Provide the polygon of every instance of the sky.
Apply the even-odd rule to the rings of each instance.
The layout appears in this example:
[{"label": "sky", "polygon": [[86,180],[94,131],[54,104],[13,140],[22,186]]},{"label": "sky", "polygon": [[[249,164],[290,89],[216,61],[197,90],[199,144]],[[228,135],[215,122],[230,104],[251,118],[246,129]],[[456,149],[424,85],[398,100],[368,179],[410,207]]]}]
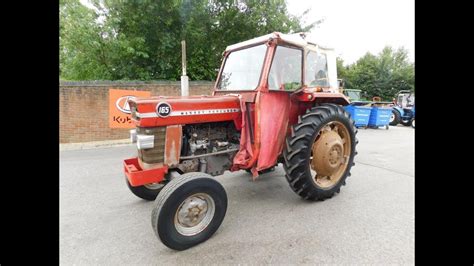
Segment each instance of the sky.
[{"label": "sky", "polygon": [[312,40],[319,44],[328,46],[335,49],[336,54],[343,59],[345,65],[353,63],[367,52],[374,54],[378,54],[387,44],[396,49],[402,46],[409,51],[409,59],[414,63],[414,0],[287,0],[288,13],[299,16],[307,9],[311,7],[311,10],[305,17],[303,21],[307,24],[321,19],[325,19],[323,23],[319,25],[319,28],[315,28],[307,35],[307,39]]}]

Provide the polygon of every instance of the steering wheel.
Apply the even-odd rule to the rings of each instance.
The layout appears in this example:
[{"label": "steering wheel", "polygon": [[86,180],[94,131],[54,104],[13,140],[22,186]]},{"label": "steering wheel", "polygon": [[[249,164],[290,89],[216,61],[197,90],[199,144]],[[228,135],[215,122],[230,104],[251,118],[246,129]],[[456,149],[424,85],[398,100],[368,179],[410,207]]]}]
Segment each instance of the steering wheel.
[{"label": "steering wheel", "polygon": [[318,78],[320,79],[316,79],[311,82],[310,85],[317,85],[324,86],[328,86],[329,84],[328,78]]}]

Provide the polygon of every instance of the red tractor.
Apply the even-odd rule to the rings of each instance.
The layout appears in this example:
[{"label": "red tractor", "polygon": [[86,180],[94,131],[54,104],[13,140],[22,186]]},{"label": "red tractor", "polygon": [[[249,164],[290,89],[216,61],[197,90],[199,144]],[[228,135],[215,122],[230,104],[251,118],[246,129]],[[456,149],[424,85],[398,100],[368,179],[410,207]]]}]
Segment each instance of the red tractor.
[{"label": "red tractor", "polygon": [[229,171],[248,170],[255,180],[260,174],[272,169],[279,163],[283,164],[285,175],[291,189],[306,200],[321,201],[332,197],[345,183],[356,156],[356,129],[353,121],[343,107],[349,103],[348,98],[338,92],[335,55],[332,50],[307,41],[302,34],[287,35],[276,32],[227,47],[212,96],[162,96],[129,100],[136,129],[131,131],[131,137],[138,147],[138,157],[124,160],[124,169],[128,186],[135,195],[146,200],[154,200],[152,215],[152,226],[157,237],[171,249],[184,250],[200,243],[211,237],[223,221],[227,206],[227,197],[223,186],[212,177]]}]

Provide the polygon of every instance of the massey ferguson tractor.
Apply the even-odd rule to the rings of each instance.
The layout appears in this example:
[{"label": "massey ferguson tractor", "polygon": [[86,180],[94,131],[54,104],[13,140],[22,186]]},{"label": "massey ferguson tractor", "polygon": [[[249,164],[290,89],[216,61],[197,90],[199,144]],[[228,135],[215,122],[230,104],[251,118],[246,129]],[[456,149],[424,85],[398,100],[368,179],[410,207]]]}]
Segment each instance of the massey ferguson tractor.
[{"label": "massey ferguson tractor", "polygon": [[217,77],[212,96],[161,96],[128,100],[136,129],[131,131],[131,140],[137,144],[138,157],[123,160],[127,184],[134,195],[146,200],[154,200],[151,221],[156,236],[169,248],[179,250],[190,248],[210,238],[222,223],[227,209],[227,198],[225,188],[212,177],[228,171],[247,170],[254,180],[261,174],[281,163],[284,167],[286,180],[293,191],[306,200],[321,201],[333,197],[347,181],[356,154],[357,132],[350,115],[342,108],[350,102],[338,89],[334,51],[306,41],[303,34],[288,35],[275,32],[270,34],[228,46],[223,55],[223,61]]}]

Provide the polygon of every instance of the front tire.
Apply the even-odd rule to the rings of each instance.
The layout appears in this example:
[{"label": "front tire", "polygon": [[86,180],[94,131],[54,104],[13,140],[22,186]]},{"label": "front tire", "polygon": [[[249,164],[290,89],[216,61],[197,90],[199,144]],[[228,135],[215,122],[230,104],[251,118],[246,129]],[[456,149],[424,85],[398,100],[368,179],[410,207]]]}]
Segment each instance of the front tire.
[{"label": "front tire", "polygon": [[355,136],[357,132],[354,123],[349,114],[341,106],[333,104],[324,104],[313,108],[307,113],[299,117],[298,123],[292,127],[291,135],[286,139],[286,147],[283,154],[284,158],[284,168],[286,173],[286,177],[293,191],[305,199],[317,201],[329,198],[340,191],[340,187],[345,184],[345,180],[350,174],[350,170],[354,163],[355,149],[358,141]]},{"label": "front tire", "polygon": [[209,175],[204,173],[196,172],[184,174],[171,180],[164,188],[155,200],[151,220],[152,226],[156,236],[168,247],[175,250],[185,250],[207,240],[216,232],[223,220],[227,209],[227,196],[223,186]]},{"label": "front tire", "polygon": [[415,119],[414,117],[411,121],[411,124],[412,128],[415,128]]}]

